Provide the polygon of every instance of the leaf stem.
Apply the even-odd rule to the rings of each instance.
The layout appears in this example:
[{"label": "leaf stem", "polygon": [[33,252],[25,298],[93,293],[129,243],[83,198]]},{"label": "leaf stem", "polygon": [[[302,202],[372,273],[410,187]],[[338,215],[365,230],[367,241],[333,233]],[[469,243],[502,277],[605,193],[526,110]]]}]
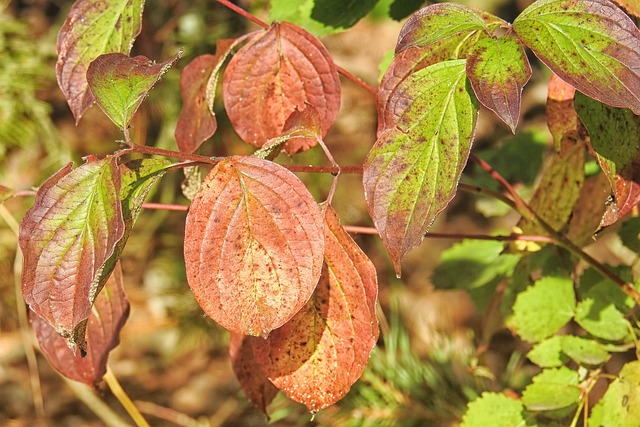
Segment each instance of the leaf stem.
[{"label": "leaf stem", "polygon": [[173,204],[157,203],[148,202],[141,204],[144,209],[155,210],[159,210],[180,211],[188,211],[189,207],[190,206],[184,205]]},{"label": "leaf stem", "polygon": [[150,427],[150,426],[128,396],[111,370],[108,364],[104,378],[104,379],[114,395],[122,405],[138,427]]},{"label": "leaf stem", "polygon": [[625,281],[618,276],[601,263],[585,252],[571,241],[567,236],[562,233],[557,231],[545,221],[523,200],[506,180],[486,162],[475,155],[471,155],[471,158],[495,180],[502,185],[512,198],[514,207],[518,213],[528,220],[537,222],[556,242],[590,265],[603,276],[613,282],[620,287],[622,291],[630,297],[640,306],[640,295],[633,285]]},{"label": "leaf stem", "polygon": [[60,376],[74,393],[76,397],[80,400],[108,427],[130,427],[130,424],[125,421],[102,400],[101,400],[91,388],[86,385],[69,379],[60,374]]}]

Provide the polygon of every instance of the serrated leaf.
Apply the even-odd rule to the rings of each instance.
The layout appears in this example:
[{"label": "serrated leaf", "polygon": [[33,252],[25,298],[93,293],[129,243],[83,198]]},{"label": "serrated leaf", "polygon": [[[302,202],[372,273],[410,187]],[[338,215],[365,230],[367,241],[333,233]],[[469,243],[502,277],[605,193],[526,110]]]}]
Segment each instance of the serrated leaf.
[{"label": "serrated leaf", "polygon": [[185,235],[185,258],[188,283],[200,305],[207,315],[227,329],[241,334],[267,336],[270,331],[283,325],[301,309],[309,299],[320,277],[324,247],[322,214],[313,198],[299,179],[292,173],[275,163],[253,157],[229,157],[217,163],[207,176],[193,201],[187,217]]},{"label": "serrated leaf", "polygon": [[497,17],[483,11],[454,3],[437,3],[425,7],[419,10],[410,17],[403,26],[398,37],[396,48],[396,54],[411,46],[425,46],[452,36],[457,36],[461,33],[469,34],[475,31],[482,30],[489,32],[507,23]]},{"label": "serrated leaf", "polygon": [[544,277],[535,283],[517,296],[513,309],[512,325],[518,334],[525,340],[531,342],[538,342],[556,332],[573,317],[576,304],[572,281],[566,278],[554,277]]},{"label": "serrated leaf", "polygon": [[280,135],[287,119],[296,109],[303,111],[309,105],[313,106],[320,114],[323,138],[334,121],[340,106],[340,84],[336,67],[325,47],[313,36],[301,28],[289,23],[274,23],[269,29],[257,33],[232,57],[223,76],[223,100],[230,120],[235,130],[244,141],[259,148],[268,140]]},{"label": "serrated leaf", "polygon": [[63,24],[58,35],[56,47],[58,58],[56,65],[56,72],[58,83],[68,102],[77,124],[83,114],[95,101],[90,91],[86,78],[86,73],[90,63],[101,54],[118,52],[125,54],[129,53],[136,37],[140,31],[144,0],[79,0],[74,3]]},{"label": "serrated leaf", "polygon": [[245,394],[248,398],[263,414],[267,414],[267,407],[273,400],[279,391],[271,382],[262,371],[254,355],[250,341],[251,337],[231,332],[229,344],[229,356],[233,370]]},{"label": "serrated leaf", "polygon": [[529,81],[532,71],[522,45],[514,36],[505,35],[496,39],[489,37],[482,38],[475,43],[472,51],[467,60],[467,75],[478,99],[484,106],[496,113],[499,118],[509,126],[514,134],[520,117],[521,95],[524,85]]},{"label": "serrated leaf", "polygon": [[480,398],[474,400],[468,404],[467,410],[463,417],[460,427],[484,427],[488,426],[497,427],[506,427],[523,426],[527,425],[523,413],[524,408],[522,402],[518,400],[510,398],[502,394],[490,392],[483,392]]},{"label": "serrated leaf", "polygon": [[612,382],[602,398],[593,409],[589,421],[589,427],[636,427],[640,418],[640,361],[632,361],[624,365],[621,370],[617,379]]},{"label": "serrated leaf", "polygon": [[615,202],[615,210],[608,212],[604,218],[602,226],[609,225],[625,215],[640,202],[640,147],[637,143],[640,138],[640,116],[633,114],[630,110],[611,107],[577,93],[575,97],[575,108],[589,133],[591,145],[596,154],[598,162],[610,183]]},{"label": "serrated leaf", "polygon": [[606,0],[539,0],[529,6],[514,21],[513,28],[525,44],[530,47],[539,59],[561,78],[588,96],[613,106],[632,109],[636,114],[640,114],[640,52],[637,47],[640,43],[640,32],[631,19],[612,3]]},{"label": "serrated leaf", "polygon": [[50,324],[72,344],[84,347],[84,331],[76,330],[90,315],[92,305],[97,295],[101,274],[106,263],[113,254],[116,244],[124,236],[125,226],[119,197],[121,182],[114,157],[107,157],[101,160],[91,159],[73,171],[70,163],[44,182],[38,191],[32,208],[27,212],[20,225],[19,242],[24,256],[22,286],[23,297],[32,310]]},{"label": "serrated leaf", "polygon": [[609,358],[609,353],[597,342],[593,340],[575,336],[568,335],[562,337],[561,347],[563,352],[569,357],[577,363],[584,366],[596,366],[605,363]]},{"label": "serrated leaf", "polygon": [[529,411],[552,411],[570,407],[578,403],[581,394],[581,390],[579,386],[579,377],[578,372],[565,367],[560,368],[546,369],[534,377],[531,384],[527,386],[522,395],[522,402]]},{"label": "serrated leaf", "polygon": [[157,64],[143,56],[130,57],[120,53],[114,53],[101,55],[91,62],[87,71],[86,77],[92,93],[97,103],[109,118],[121,129],[125,129],[147,94],[164,73],[183,55],[181,50],[175,56],[164,62]]},{"label": "serrated leaf", "polygon": [[180,88],[183,102],[174,133],[179,150],[185,152],[193,153],[200,147],[202,143],[213,135],[217,129],[217,122],[214,110],[214,102],[217,83],[220,71],[226,59],[237,44],[245,39],[241,38],[236,40],[222,39],[216,42],[216,55],[205,54],[194,58],[182,71],[180,79]]},{"label": "serrated leaf", "polygon": [[92,387],[97,388],[106,371],[107,360],[109,352],[119,344],[119,333],[129,315],[129,305],[124,290],[121,269],[118,265],[106,283],[105,288],[97,297],[88,320],[86,332],[86,355],[82,356],[80,352],[76,352],[68,346],[64,338],[57,333],[55,329],[29,309],[30,320],[41,349],[53,367],[67,378],[84,383]]},{"label": "serrated leaf", "polygon": [[364,165],[363,182],[369,212],[386,248],[392,259],[396,273],[400,275],[400,263],[405,254],[422,242],[424,234],[435,218],[447,205],[455,194],[459,177],[467,161],[474,133],[477,116],[477,102],[467,81],[464,60],[455,60],[433,65],[416,72],[404,80],[392,94],[390,115],[394,118],[395,128],[384,131],[370,151]]},{"label": "serrated leaf", "polygon": [[322,275],[312,298],[302,310],[282,327],[272,332],[266,340],[254,339],[252,343],[255,355],[262,370],[272,382],[290,398],[304,404],[311,411],[320,410],[340,400],[361,375],[368,362],[369,356],[378,339],[378,325],[375,313],[377,293],[377,278],[374,266],[341,226],[338,217],[331,207],[327,205],[325,219],[325,262]]},{"label": "serrated leaf", "polygon": [[562,341],[563,337],[559,336],[554,336],[541,341],[535,345],[527,354],[527,358],[537,365],[543,368],[547,368],[560,367],[569,361],[569,359],[562,351]]}]

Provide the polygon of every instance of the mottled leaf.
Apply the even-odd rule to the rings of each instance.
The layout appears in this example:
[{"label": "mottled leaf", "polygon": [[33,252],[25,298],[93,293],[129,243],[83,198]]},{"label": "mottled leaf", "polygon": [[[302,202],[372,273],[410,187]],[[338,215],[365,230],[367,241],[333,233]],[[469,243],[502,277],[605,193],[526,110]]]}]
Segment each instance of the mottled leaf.
[{"label": "mottled leaf", "polygon": [[204,312],[225,328],[241,334],[267,336],[270,331],[281,326],[303,307],[312,294],[320,276],[324,243],[322,232],[322,216],[319,208],[308,191],[295,175],[277,164],[254,157],[231,157],[218,162],[205,179],[187,214],[185,241],[185,258],[188,282]]},{"label": "mottled leaf", "polygon": [[483,392],[481,396],[468,404],[467,410],[463,417],[460,427],[485,427],[489,426],[496,427],[507,427],[522,426],[526,425],[523,413],[524,408],[522,402],[518,400],[510,398],[502,394],[490,392]]},{"label": "mottled leaf", "polygon": [[175,136],[178,147],[180,151],[192,153],[196,151],[202,143],[213,135],[217,128],[217,122],[214,110],[214,101],[219,73],[226,59],[237,44],[245,38],[237,40],[221,39],[216,42],[216,55],[205,54],[194,58],[182,71],[180,79],[180,86],[182,97],[182,108],[176,125]]},{"label": "mottled leaf", "polygon": [[562,351],[562,344],[563,336],[553,336],[540,342],[533,347],[532,350],[527,353],[527,358],[540,367],[545,368],[560,367],[569,361],[569,359]]},{"label": "mottled leaf", "polygon": [[603,397],[593,409],[589,421],[589,427],[636,427],[640,418],[640,361],[632,361],[625,364],[620,371],[618,378],[611,383],[608,388]]},{"label": "mottled leaf", "polygon": [[531,342],[538,342],[554,334],[573,317],[576,304],[572,280],[556,277],[544,277],[517,296],[513,309],[512,325],[520,336],[525,340]]},{"label": "mottled leaf", "polygon": [[66,19],[59,32],[56,45],[58,56],[56,67],[56,72],[58,83],[64,94],[77,123],[83,114],[95,101],[90,91],[86,78],[86,73],[90,63],[101,54],[118,52],[125,54],[129,53],[136,37],[140,31],[144,0],[77,0],[67,15]]},{"label": "mottled leaf", "polygon": [[525,44],[530,47],[539,59],[561,78],[588,96],[615,107],[629,108],[640,115],[640,31],[629,17],[612,3],[606,0],[540,0],[533,3],[518,16],[513,24],[513,28]]},{"label": "mottled leaf", "polygon": [[86,354],[83,358],[80,352],[76,352],[69,348],[65,339],[58,334],[55,329],[31,310],[29,311],[30,319],[41,349],[53,367],[67,378],[84,383],[92,387],[97,388],[106,371],[107,360],[109,352],[119,344],[119,334],[129,314],[129,305],[124,291],[121,268],[117,265],[102,291],[96,299],[88,319],[86,334]]},{"label": "mottled leaf", "polygon": [[615,210],[611,212],[609,218],[605,217],[604,226],[609,225],[628,213],[635,206],[640,202],[640,147],[637,143],[640,139],[640,116],[633,114],[630,110],[611,107],[577,93],[575,97],[575,108],[589,133],[591,146],[595,152],[601,168],[607,177],[612,188],[615,204]]},{"label": "mottled leaf", "polygon": [[278,390],[265,375],[260,368],[255,358],[252,347],[250,343],[250,339],[259,339],[231,332],[230,336],[229,347],[229,355],[233,370],[243,390],[250,401],[263,413],[267,414],[267,407],[273,400],[277,394]]},{"label": "mottled leaf", "polygon": [[255,35],[233,56],[226,69],[223,80],[223,99],[230,120],[235,130],[245,142],[260,147],[268,140],[281,134],[286,120],[296,108],[302,112],[310,104],[320,113],[323,137],[335,120],[340,104],[340,84],[336,67],[324,46],[314,37],[301,28],[285,22],[273,24],[270,28]]},{"label": "mottled leaf", "polygon": [[157,64],[142,55],[132,58],[120,53],[103,54],[90,63],[86,77],[95,100],[108,117],[121,129],[125,129],[147,94],[164,73],[181,57],[183,51],[179,51],[174,57],[164,62]]},{"label": "mottled leaf", "polygon": [[123,237],[125,226],[119,197],[121,182],[114,157],[108,157],[102,160],[91,159],[73,171],[70,163],[44,182],[38,191],[33,205],[21,222],[19,240],[24,256],[22,286],[23,297],[32,310],[50,324],[72,344],[84,346],[84,331],[76,330],[90,315],[92,305],[96,297],[103,267],[113,254],[117,242]]},{"label": "mottled leaf", "polygon": [[397,118],[395,128],[384,131],[370,151],[364,165],[363,181],[369,212],[387,250],[391,256],[396,273],[400,275],[400,263],[405,254],[421,242],[425,233],[439,212],[443,210],[455,194],[459,178],[468,158],[477,118],[477,102],[465,76],[465,60],[452,60],[430,66],[414,73],[403,81],[394,92],[389,102],[391,115]]},{"label": "mottled leaf", "polygon": [[562,337],[561,347],[563,352],[569,357],[577,363],[584,366],[597,366],[606,362],[609,358],[609,353],[597,342],[593,340],[585,338],[569,335]]},{"label": "mottled leaf", "polygon": [[476,42],[466,64],[467,75],[478,99],[483,105],[497,114],[499,118],[509,126],[514,134],[520,117],[521,97],[522,89],[531,77],[531,67],[520,42],[514,36],[506,35],[496,39],[489,37],[482,38]]},{"label": "mottled leaf", "polygon": [[532,379],[533,382],[527,386],[522,395],[522,402],[529,411],[551,411],[569,407],[577,404],[581,393],[578,372],[565,367],[546,369]]},{"label": "mottled leaf", "polygon": [[378,325],[375,313],[377,290],[376,272],[372,263],[343,229],[336,214],[331,207],[327,206],[325,221],[325,262],[322,275],[314,294],[305,307],[287,323],[270,334],[267,340],[252,339],[254,353],[262,370],[278,389],[294,400],[303,403],[311,411],[320,410],[340,400],[361,375],[368,361],[369,355],[378,338]]}]

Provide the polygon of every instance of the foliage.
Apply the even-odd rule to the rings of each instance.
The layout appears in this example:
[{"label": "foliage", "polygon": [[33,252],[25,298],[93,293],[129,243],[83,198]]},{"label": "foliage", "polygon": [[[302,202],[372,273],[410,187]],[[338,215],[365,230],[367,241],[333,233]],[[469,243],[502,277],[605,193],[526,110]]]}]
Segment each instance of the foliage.
[{"label": "foliage", "polygon": [[[640,423],[637,361],[624,360],[612,375],[607,362],[621,354],[637,360],[638,324],[633,311],[640,302],[637,273],[628,266],[613,269],[582,250],[604,228],[619,223],[622,243],[637,252],[637,206],[639,202],[640,114],[640,30],[624,11],[607,0],[537,0],[509,23],[490,13],[452,3],[438,3],[413,11],[400,32],[394,56],[378,88],[372,88],[336,65],[324,44],[316,36],[352,26],[376,6],[376,1],[352,2],[336,15],[337,1],[272,2],[271,17],[295,21],[265,23],[225,0],[220,2],[263,28],[229,40],[219,40],[214,54],[197,55],[182,71],[180,86],[184,106],[175,131],[176,151],[135,142],[130,134],[134,116],[161,77],[179,63],[182,51],[155,60],[129,54],[140,31],[144,1],[76,0],[58,34],[56,76],[77,123],[94,102],[122,132],[121,148],[101,158],[89,156],[76,169],[69,163],[42,183],[20,225],[19,244],[24,255],[22,293],[43,351],[63,375],[95,386],[107,371],[107,354],[116,346],[129,309],[117,264],[152,186],[179,168],[191,179],[182,187],[190,204],[170,207],[187,210],[184,239],[184,262],[188,284],[204,313],[231,333],[229,354],[236,374],[249,399],[265,414],[279,390],[312,412],[327,410],[347,395],[356,406],[368,401],[384,402],[388,414],[366,414],[357,421],[369,426],[411,416],[413,403],[427,407],[409,422],[461,420],[463,426],[498,425],[578,425],[632,425]],[[521,216],[510,234],[481,236],[448,249],[433,276],[436,286],[469,290],[484,315],[476,354],[461,361],[471,374],[447,379],[410,353],[406,339],[396,328],[379,339],[378,279],[375,265],[352,239],[332,204],[340,174],[361,173],[368,212],[399,278],[405,257],[427,237],[435,220],[450,205],[459,188],[501,200]],[[506,179],[473,151],[480,108],[486,107],[515,134],[521,118],[521,93],[533,74],[527,49],[552,71],[546,108],[551,146],[530,199],[526,202]],[[340,111],[342,73],[376,95],[378,117],[377,138],[361,166],[339,166],[325,140]],[[499,330],[512,332],[532,363],[520,383],[484,365],[483,355]],[[215,100],[219,90],[228,122],[242,142],[259,149],[251,155],[195,155],[218,129]],[[459,183],[470,158],[507,192]],[[334,177],[320,204],[295,172],[330,172]],[[318,146],[331,166],[290,166],[278,154],[299,155]],[[602,185],[585,173],[588,156],[594,156],[611,199],[602,198]],[[597,404],[592,397],[594,386],[614,377]],[[399,13],[395,2],[387,3],[389,14]],[[637,13],[633,2],[621,5]],[[464,385],[446,387],[456,380]]]}]

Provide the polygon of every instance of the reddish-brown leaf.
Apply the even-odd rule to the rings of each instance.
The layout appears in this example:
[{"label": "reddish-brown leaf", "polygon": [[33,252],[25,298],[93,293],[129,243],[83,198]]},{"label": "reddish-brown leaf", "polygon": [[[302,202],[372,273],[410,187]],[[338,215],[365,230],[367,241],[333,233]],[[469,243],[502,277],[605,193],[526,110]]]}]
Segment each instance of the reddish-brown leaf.
[{"label": "reddish-brown leaf", "polygon": [[30,319],[36,336],[43,352],[53,367],[66,377],[97,388],[106,370],[107,361],[109,352],[119,344],[119,334],[129,314],[129,305],[124,290],[121,270],[119,263],[109,278],[102,292],[98,295],[88,320],[86,332],[86,353],[84,357],[78,352],[68,346],[64,338],[57,333],[55,329],[31,310],[29,310]]},{"label": "reddish-brown leaf", "polygon": [[268,140],[281,134],[286,120],[296,108],[301,111],[308,105],[313,106],[320,114],[323,137],[335,120],[340,104],[340,85],[336,67],[324,46],[315,37],[295,25],[284,22],[274,24],[268,29],[255,35],[234,56],[229,63],[223,77],[223,96],[225,107],[233,127],[244,141],[258,147],[262,146]]},{"label": "reddish-brown leaf", "polygon": [[88,108],[94,103],[94,98],[89,89],[86,77],[86,72],[90,63],[101,54],[117,52],[129,54],[134,40],[140,31],[144,0],[77,0],[73,5],[58,35],[56,48],[58,55],[56,66],[56,72],[58,83],[64,95],[77,122]]},{"label": "reddish-brown leaf", "polygon": [[185,258],[188,282],[205,313],[225,328],[241,334],[266,336],[272,330],[281,326],[303,307],[313,292],[320,275],[324,247],[322,216],[319,208],[306,188],[294,174],[272,162],[253,157],[230,157],[219,162],[207,176],[193,202],[187,217],[185,241]]},{"label": "reddish-brown leaf", "polygon": [[184,69],[181,74],[180,83],[183,105],[176,125],[175,136],[178,147],[180,151],[192,153],[196,151],[202,143],[213,135],[217,128],[217,122],[214,110],[215,93],[220,69],[233,48],[241,40],[225,39],[217,40],[215,55],[205,54],[194,58]]},{"label": "reddish-brown leaf", "polygon": [[292,399],[304,404],[311,411],[320,410],[340,400],[361,375],[368,361],[369,355],[377,340],[378,326],[375,314],[375,306],[377,295],[377,281],[375,269],[372,263],[343,229],[335,212],[328,205],[325,218],[325,261],[323,272],[313,297],[296,316],[280,328],[272,332],[266,340],[256,339],[251,340],[255,356],[261,369],[276,387]]},{"label": "reddish-brown leaf", "polygon": [[561,151],[561,143],[566,134],[576,134],[582,126],[575,110],[573,100],[575,92],[575,88],[562,80],[556,75],[552,73],[548,86],[548,94],[546,106],[547,123],[554,140],[554,145],[557,152]]},{"label": "reddish-brown leaf", "polygon": [[271,382],[261,370],[254,356],[252,347],[250,343],[250,339],[262,339],[247,336],[231,332],[229,346],[229,354],[233,369],[240,384],[246,395],[253,404],[263,413],[267,414],[267,407],[273,400],[279,391]]},{"label": "reddish-brown leaf", "polygon": [[594,241],[594,235],[600,227],[602,220],[605,215],[606,203],[610,193],[610,188],[606,177],[602,172],[586,179],[572,213],[567,230],[566,235],[572,242],[581,247]]},{"label": "reddish-brown leaf", "polygon": [[121,185],[121,179],[114,156],[99,160],[91,159],[73,171],[70,163],[44,182],[38,191],[32,208],[27,212],[20,226],[19,242],[24,255],[22,285],[23,297],[33,311],[49,323],[72,344],[83,346],[83,331],[77,329],[90,315],[92,305],[97,295],[102,268],[112,255],[117,242],[123,237],[125,228],[119,194]]}]

